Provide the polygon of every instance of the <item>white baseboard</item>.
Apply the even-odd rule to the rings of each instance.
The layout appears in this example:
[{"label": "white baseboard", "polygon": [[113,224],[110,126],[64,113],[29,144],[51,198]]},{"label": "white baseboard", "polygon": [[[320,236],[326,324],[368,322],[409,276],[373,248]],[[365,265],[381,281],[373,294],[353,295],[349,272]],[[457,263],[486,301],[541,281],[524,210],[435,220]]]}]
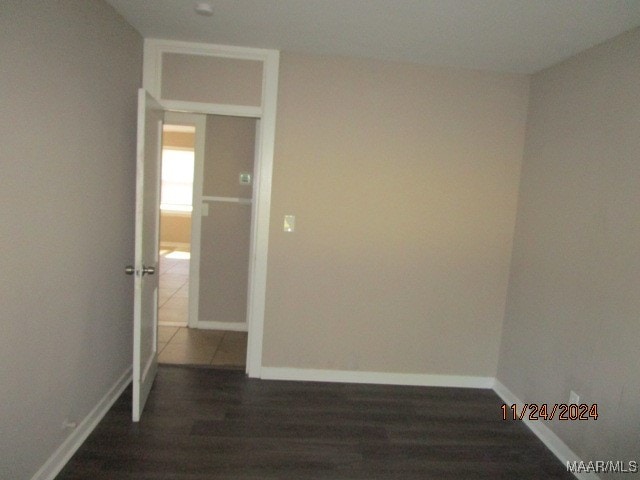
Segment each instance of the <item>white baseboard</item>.
[{"label": "white baseboard", "polygon": [[230,322],[208,321],[198,321],[194,328],[212,330],[224,330],[229,331],[248,332],[248,326],[246,322]]},{"label": "white baseboard", "polygon": [[[281,380],[350,383],[471,388],[492,388],[503,401],[508,404],[524,405],[522,401],[497,379],[490,377],[451,375],[395,373],[382,372],[306,369],[279,367],[262,367],[260,378],[267,380]],[[94,429],[132,380],[132,368],[129,367],[91,411],[30,480],[53,480]],[[541,422],[524,419],[525,424],[551,451],[565,466],[570,462],[583,462],[580,458],[551,430]],[[217,324],[229,325],[224,322],[198,322],[198,328],[222,329]],[[594,473],[574,473],[579,480],[600,480],[599,476]]]},{"label": "white baseboard", "polygon": [[264,379],[275,380],[309,381],[347,383],[358,383],[419,386],[457,387],[470,388],[493,388],[495,378],[491,377],[427,374],[417,374],[359,371],[350,371],[307,369],[272,367],[262,367],[260,378]]},{"label": "white baseboard", "polygon": [[158,326],[171,327],[186,327],[189,325],[185,322],[178,322],[166,321],[160,322],[159,320],[158,325]]},{"label": "white baseboard", "polygon": [[132,380],[132,367],[129,367],[114,384],[105,395],[81,422],[77,426],[67,438],[53,454],[36,473],[31,480],[54,480],[58,474],[95,428]]},{"label": "white baseboard", "polygon": [[[415,374],[357,371],[348,371],[270,367],[262,367],[260,378],[268,380],[312,381],[321,382],[354,383],[386,384],[393,385],[422,386],[477,388],[492,388],[496,393],[507,404],[523,405],[522,401],[500,382],[493,377],[427,374]],[[551,451],[562,463],[566,469],[567,462],[578,462],[582,461],[558,436],[541,422],[524,419],[524,423]],[[574,473],[579,480],[599,480],[599,476],[594,473]]]},{"label": "white baseboard", "polygon": [[163,249],[170,249],[189,250],[191,245],[190,243],[180,242],[174,242],[162,241],[160,244],[160,248]]},{"label": "white baseboard", "polygon": [[[567,462],[580,462],[583,460],[577,455],[550,429],[541,421],[533,421],[526,418],[522,420],[525,424],[551,451],[562,463],[566,468]],[[496,378],[493,388],[496,393],[505,403],[510,405],[515,404],[521,406],[525,403],[518,398]],[[599,476],[591,472],[583,472],[581,473],[574,473],[575,477],[581,480],[599,480]]]}]

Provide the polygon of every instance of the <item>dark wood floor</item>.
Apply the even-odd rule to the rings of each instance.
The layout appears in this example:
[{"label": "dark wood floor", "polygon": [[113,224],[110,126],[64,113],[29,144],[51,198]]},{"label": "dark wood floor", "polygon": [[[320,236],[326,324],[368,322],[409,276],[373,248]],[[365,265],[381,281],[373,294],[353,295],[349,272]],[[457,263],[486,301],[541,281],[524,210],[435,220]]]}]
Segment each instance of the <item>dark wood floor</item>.
[{"label": "dark wood floor", "polygon": [[133,425],[130,420],[130,388],[126,391],[56,479],[130,479],[203,480],[324,479],[331,480],[354,479],[520,479],[573,479],[566,469],[521,422],[501,420],[501,401],[492,390],[384,386],[251,380],[240,372],[172,366],[161,366],[141,422]]}]

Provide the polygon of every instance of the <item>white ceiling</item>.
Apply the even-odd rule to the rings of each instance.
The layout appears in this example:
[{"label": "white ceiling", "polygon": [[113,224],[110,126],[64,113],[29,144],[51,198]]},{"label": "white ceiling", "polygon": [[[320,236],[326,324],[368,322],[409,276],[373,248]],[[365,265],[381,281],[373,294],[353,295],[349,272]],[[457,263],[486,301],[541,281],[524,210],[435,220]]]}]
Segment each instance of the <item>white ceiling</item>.
[{"label": "white ceiling", "polygon": [[366,57],[506,72],[531,73],[547,67],[625,31],[640,25],[640,0],[209,0],[215,14],[207,18],[194,13],[195,0],[107,0],[145,37],[277,49],[286,51]]}]

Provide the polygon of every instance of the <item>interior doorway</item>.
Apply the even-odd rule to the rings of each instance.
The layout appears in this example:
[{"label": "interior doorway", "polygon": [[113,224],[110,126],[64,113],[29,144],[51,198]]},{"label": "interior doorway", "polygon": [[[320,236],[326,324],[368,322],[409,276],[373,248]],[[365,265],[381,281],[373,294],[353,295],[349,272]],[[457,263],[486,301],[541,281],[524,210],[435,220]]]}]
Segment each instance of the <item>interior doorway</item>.
[{"label": "interior doorway", "polygon": [[187,327],[189,318],[189,289],[194,172],[195,160],[195,125],[172,124],[165,122],[163,129],[161,168],[160,220],[158,322],[161,327]]},{"label": "interior doorway", "polygon": [[166,112],[163,130],[159,252],[158,339],[158,362],[246,370],[248,336],[246,317],[249,263],[252,186],[256,120],[212,115]]}]

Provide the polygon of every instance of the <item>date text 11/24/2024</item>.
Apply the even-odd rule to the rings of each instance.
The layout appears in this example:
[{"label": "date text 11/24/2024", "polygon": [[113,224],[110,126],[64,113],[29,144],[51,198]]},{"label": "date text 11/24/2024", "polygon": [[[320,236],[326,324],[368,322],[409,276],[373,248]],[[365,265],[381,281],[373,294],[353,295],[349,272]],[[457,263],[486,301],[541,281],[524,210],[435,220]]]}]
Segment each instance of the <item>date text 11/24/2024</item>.
[{"label": "date text 11/24/2024", "polygon": [[549,421],[555,418],[562,421],[572,421],[579,420],[583,421],[592,420],[597,420],[598,416],[598,404],[538,404],[532,403],[521,405],[519,409],[517,404],[508,405],[503,403],[501,407],[503,420],[523,420],[527,419],[532,421],[539,420],[545,420]]}]

